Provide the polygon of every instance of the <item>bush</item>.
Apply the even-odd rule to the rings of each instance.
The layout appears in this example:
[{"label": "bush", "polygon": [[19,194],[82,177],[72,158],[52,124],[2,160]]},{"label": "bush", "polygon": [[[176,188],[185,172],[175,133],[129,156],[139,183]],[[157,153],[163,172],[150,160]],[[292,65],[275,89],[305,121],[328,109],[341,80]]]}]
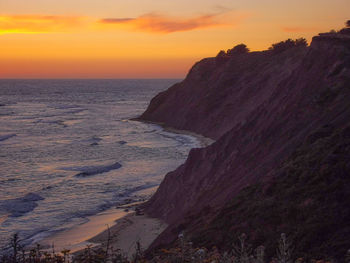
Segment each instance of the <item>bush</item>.
[{"label": "bush", "polygon": [[244,54],[249,52],[250,51],[245,44],[241,44],[237,45],[231,49],[228,49],[227,51],[227,55],[231,56],[235,54]]},{"label": "bush", "polygon": [[226,57],[227,54],[226,53],[224,50],[221,50],[217,55],[216,57]]},{"label": "bush", "polygon": [[301,38],[297,39],[293,42],[295,42],[295,46],[306,46],[304,47],[308,46],[307,40],[304,38]]},{"label": "bush", "polygon": [[347,20],[345,23],[346,27],[349,28],[350,28],[350,20]]},{"label": "bush", "polygon": [[305,38],[300,38],[295,40],[289,39],[273,44],[272,45],[269,49],[275,53],[279,53],[294,47],[306,47],[308,44]]}]

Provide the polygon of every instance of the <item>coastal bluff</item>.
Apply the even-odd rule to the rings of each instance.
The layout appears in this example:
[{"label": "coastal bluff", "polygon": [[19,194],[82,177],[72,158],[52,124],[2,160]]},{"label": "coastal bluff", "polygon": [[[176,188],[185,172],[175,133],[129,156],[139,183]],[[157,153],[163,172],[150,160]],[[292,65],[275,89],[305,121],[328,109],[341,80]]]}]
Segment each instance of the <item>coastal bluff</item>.
[{"label": "coastal bluff", "polygon": [[296,257],[308,255],[315,257],[330,256],[340,259],[350,247],[350,54],[350,34],[346,32],[316,35],[309,46],[295,46],[279,52],[271,50],[235,54],[204,59],[194,65],[184,80],[154,97],[146,111],[140,116],[139,120],[156,122],[178,129],[191,131],[217,140],[206,148],[192,149],[185,163],[166,175],[158,190],[145,206],[145,211],[150,215],[165,220],[170,226],[155,240],[150,249],[170,246],[182,230],[198,246],[217,246],[224,249],[230,246],[235,237],[244,232],[249,236],[254,245],[265,244],[267,255],[273,255],[276,241],[281,233],[287,233],[294,242]]}]

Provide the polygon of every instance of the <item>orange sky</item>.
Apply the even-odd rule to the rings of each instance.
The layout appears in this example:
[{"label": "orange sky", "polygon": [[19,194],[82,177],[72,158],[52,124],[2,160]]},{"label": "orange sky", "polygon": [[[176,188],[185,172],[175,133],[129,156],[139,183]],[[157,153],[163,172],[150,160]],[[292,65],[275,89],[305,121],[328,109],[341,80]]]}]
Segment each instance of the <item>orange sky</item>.
[{"label": "orange sky", "polygon": [[0,78],[183,78],[193,63],[204,57],[214,56],[222,49],[227,49],[239,43],[246,43],[251,50],[260,50],[268,48],[272,43],[289,38],[305,37],[309,40],[317,33],[341,28],[345,21],[349,19],[350,0],[302,0],[287,1],[281,0],[196,0],[190,1],[186,0],[130,0],[126,1],[108,0],[0,0]]}]

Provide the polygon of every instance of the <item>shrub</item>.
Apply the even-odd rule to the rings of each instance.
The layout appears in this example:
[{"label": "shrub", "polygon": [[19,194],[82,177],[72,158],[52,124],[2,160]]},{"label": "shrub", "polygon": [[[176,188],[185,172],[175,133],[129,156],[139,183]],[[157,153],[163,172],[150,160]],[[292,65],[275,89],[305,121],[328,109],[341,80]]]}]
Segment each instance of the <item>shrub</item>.
[{"label": "shrub", "polygon": [[282,233],[279,242],[277,250],[277,257],[278,263],[292,263],[291,254],[292,256],[292,251],[291,242],[289,241],[284,233]]},{"label": "shrub", "polygon": [[308,44],[306,39],[304,38],[301,38],[297,39],[293,42],[295,42],[295,46],[305,46],[305,48]]},{"label": "shrub", "polygon": [[226,53],[224,50],[221,50],[217,55],[216,57],[226,57],[227,54]]},{"label": "shrub", "polygon": [[294,39],[296,40],[289,39],[273,44],[272,45],[269,49],[275,53],[280,53],[291,48],[296,47],[306,47],[308,44],[305,38]]},{"label": "shrub", "polygon": [[349,28],[350,28],[350,20],[347,20],[345,23],[346,27]]},{"label": "shrub", "polygon": [[342,29],[338,32],[341,34],[343,34],[350,35],[350,20],[349,20],[345,22],[345,28]]},{"label": "shrub", "polygon": [[[275,257],[270,260],[265,260],[265,247],[261,245],[254,250],[252,246],[248,241],[247,235],[243,233],[238,236],[238,240],[232,244],[231,251],[224,251],[220,250],[215,246],[209,249],[202,247],[192,247],[193,243],[188,240],[182,232],[177,241],[169,249],[158,249],[149,254],[144,253],[139,242],[136,243],[136,253],[131,261],[123,254],[120,249],[114,250],[111,246],[106,253],[106,249],[102,248],[93,248],[89,244],[85,250],[72,257],[69,250],[64,250],[60,253],[50,252],[41,249],[39,245],[29,251],[21,250],[22,254],[15,258],[13,253],[0,257],[0,263],[94,263],[172,263],[203,263],[207,262],[228,263],[263,263],[267,262],[282,263],[290,263],[294,262],[292,252],[293,245],[287,236],[282,233],[279,241]],[[350,249],[345,256],[345,262],[350,263]],[[298,258],[295,262],[303,263],[306,258]],[[327,262],[323,260],[317,261],[313,259],[309,262]],[[18,235],[11,240],[12,245],[14,239],[18,240]],[[273,239],[272,243],[277,243]]]},{"label": "shrub", "polygon": [[235,54],[244,54],[249,52],[249,50],[245,44],[241,44],[237,45],[231,49],[228,49],[227,51],[227,55],[231,56]]},{"label": "shrub", "polygon": [[234,262],[237,263],[249,263],[250,259],[252,255],[252,249],[250,244],[248,243],[247,242],[247,235],[244,233],[243,233],[238,237],[239,243],[240,244],[233,245],[232,252],[234,258],[235,258]]}]

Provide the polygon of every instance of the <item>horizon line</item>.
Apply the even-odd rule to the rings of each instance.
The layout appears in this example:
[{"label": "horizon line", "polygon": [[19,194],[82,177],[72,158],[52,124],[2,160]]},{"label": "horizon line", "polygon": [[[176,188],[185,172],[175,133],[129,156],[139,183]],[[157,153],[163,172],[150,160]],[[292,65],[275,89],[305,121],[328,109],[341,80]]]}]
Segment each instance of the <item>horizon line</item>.
[{"label": "horizon line", "polygon": [[38,77],[40,78],[0,78],[0,82],[2,80],[172,80],[170,79],[179,80],[184,79],[184,77],[180,78],[171,77],[167,78],[162,77],[156,78],[158,77],[150,78],[145,77],[141,78],[136,77],[136,78],[94,78],[63,78],[65,77],[59,78],[42,78]]}]

